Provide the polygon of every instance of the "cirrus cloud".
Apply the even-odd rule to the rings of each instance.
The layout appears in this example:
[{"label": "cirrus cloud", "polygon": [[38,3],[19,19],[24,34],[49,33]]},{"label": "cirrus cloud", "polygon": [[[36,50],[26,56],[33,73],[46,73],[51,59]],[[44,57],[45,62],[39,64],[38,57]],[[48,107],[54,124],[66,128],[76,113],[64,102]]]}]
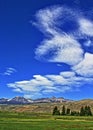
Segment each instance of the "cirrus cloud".
[{"label": "cirrus cloud", "polygon": [[93,22],[89,20],[84,18],[80,18],[79,20],[80,28],[80,32],[88,36],[93,36]]},{"label": "cirrus cloud", "polygon": [[50,40],[46,40],[45,39],[44,44],[40,45],[37,49],[36,52],[37,58],[40,58],[48,61],[49,62],[58,62],[65,63],[70,65],[74,65],[81,61],[83,58],[83,50],[82,50],[80,45],[79,42],[72,37],[67,35],[58,35],[56,36]]},{"label": "cirrus cloud", "polygon": [[9,67],[7,68],[6,69],[4,72],[0,73],[0,74],[5,76],[9,76],[18,71],[14,68],[10,67]]},{"label": "cirrus cloud", "polygon": [[[76,19],[78,19],[78,17],[77,12],[75,12],[72,10],[68,8],[59,6],[54,6],[49,8],[43,9],[36,13],[36,15],[37,21],[35,25],[37,25],[40,29],[41,31],[45,32],[46,37],[48,34],[49,38],[47,37],[42,43],[42,44],[37,47],[35,54],[36,54],[36,58],[40,60],[46,60],[49,62],[58,62],[65,63],[70,65],[74,65],[81,61],[83,58],[83,53],[84,53],[82,48],[80,44],[76,38],[75,38],[73,34],[74,34],[76,30],[79,25],[79,24]],[[67,32],[69,33],[65,32],[68,30],[73,30],[74,31]],[[66,29],[66,31],[65,30],[66,27],[64,26],[69,26],[67,27],[71,29]],[[77,26],[75,26],[76,24]]]}]

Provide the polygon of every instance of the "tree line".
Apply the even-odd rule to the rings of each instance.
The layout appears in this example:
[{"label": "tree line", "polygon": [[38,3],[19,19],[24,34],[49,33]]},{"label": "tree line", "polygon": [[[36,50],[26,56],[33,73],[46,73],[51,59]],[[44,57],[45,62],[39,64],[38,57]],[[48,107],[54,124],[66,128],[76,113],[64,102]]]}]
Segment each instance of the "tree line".
[{"label": "tree line", "polygon": [[54,107],[52,115],[65,115],[78,116],[92,116],[92,114],[90,106],[87,106],[83,107],[83,105],[80,109],[80,111],[76,112],[78,111],[72,111],[68,108],[64,108],[66,107],[63,105],[61,113],[56,105],[55,107]]}]

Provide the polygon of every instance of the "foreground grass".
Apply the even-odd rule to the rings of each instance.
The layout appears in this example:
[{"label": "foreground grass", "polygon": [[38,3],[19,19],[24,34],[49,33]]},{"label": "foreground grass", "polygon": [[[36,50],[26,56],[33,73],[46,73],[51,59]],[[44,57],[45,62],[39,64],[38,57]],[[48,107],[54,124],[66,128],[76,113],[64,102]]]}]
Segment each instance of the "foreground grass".
[{"label": "foreground grass", "polygon": [[24,113],[19,114],[17,113],[12,113],[2,112],[4,113],[0,113],[0,130],[93,130],[93,117],[80,117],[78,116],[76,117],[72,116],[74,117],[68,116],[56,116],[36,114]]}]

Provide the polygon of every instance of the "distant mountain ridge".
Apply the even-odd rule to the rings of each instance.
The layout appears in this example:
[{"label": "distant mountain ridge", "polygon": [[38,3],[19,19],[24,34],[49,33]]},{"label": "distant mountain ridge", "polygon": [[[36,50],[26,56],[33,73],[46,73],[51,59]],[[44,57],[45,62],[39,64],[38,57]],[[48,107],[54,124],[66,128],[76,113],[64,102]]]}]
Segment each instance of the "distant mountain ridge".
[{"label": "distant mountain ridge", "polygon": [[57,97],[45,98],[41,98],[33,100],[31,99],[24,98],[24,97],[17,96],[11,99],[1,98],[0,100],[0,104],[26,104],[39,103],[52,103],[56,102],[54,103],[58,102],[60,103],[65,102],[72,102],[73,100],[66,99],[62,97],[56,98]]},{"label": "distant mountain ridge", "polygon": [[52,113],[55,106],[57,106],[60,111],[62,111],[62,107],[63,105],[67,108],[68,108],[72,111],[77,111],[77,112],[81,109],[82,105],[83,107],[87,106],[91,106],[90,107],[93,114],[93,99],[86,99],[75,101],[74,99],[73,101],[68,99],[64,99],[63,97],[58,98],[54,97],[48,98],[42,98],[34,100],[23,98],[25,97],[15,97],[11,99],[9,99],[1,98],[0,101],[0,111],[18,112],[25,112],[40,113]]}]

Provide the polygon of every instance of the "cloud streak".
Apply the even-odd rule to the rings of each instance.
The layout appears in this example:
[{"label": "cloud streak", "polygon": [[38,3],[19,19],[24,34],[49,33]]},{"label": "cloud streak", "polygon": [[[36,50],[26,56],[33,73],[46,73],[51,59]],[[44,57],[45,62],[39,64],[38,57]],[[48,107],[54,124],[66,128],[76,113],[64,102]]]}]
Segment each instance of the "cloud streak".
[{"label": "cloud streak", "polygon": [[5,72],[1,73],[0,74],[5,76],[9,76],[18,71],[14,68],[8,67],[10,68],[6,68]]}]

